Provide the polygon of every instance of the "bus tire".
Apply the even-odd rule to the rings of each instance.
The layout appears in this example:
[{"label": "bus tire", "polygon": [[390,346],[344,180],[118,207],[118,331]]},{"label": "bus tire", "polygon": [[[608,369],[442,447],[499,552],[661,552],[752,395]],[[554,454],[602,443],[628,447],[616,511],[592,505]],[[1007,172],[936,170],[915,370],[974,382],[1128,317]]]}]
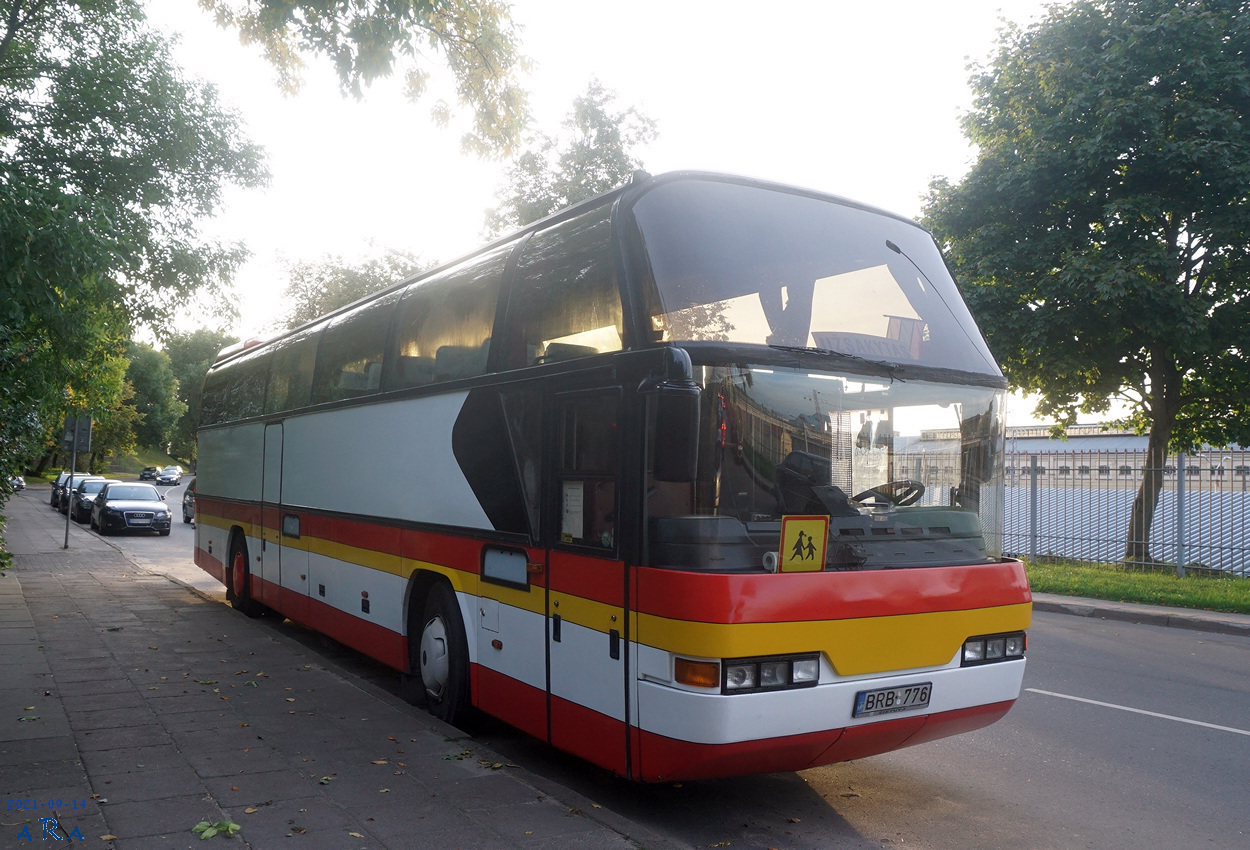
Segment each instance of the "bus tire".
[{"label": "bus tire", "polygon": [[247,544],[241,535],[236,534],[232,540],[229,559],[225,574],[226,580],[226,596],[232,607],[249,618],[257,618],[264,610],[264,606],[252,597],[250,591],[250,574]]},{"label": "bus tire", "polygon": [[469,668],[466,633],[456,596],[448,584],[440,582],[430,588],[425,604],[420,633],[416,671],[424,694],[427,711],[450,725],[460,725],[468,718],[470,709]]}]

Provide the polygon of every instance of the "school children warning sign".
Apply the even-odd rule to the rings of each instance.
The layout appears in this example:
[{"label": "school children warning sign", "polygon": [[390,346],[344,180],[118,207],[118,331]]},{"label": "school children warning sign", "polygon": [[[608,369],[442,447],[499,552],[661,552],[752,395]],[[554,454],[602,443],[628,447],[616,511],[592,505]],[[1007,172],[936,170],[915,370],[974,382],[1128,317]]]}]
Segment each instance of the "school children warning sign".
[{"label": "school children warning sign", "polygon": [[823,569],[825,563],[829,524],[829,516],[796,516],[783,516],[781,528],[781,543],[778,562],[780,572],[816,571]]}]

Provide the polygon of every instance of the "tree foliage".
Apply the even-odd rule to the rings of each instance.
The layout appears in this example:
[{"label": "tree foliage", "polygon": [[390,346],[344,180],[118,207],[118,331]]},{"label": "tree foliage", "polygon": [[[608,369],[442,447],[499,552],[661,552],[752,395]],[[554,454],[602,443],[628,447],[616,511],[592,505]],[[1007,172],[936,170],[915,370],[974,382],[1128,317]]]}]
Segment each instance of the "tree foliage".
[{"label": "tree foliage", "polygon": [[[103,474],[112,459],[122,457],[135,451],[137,444],[136,434],[142,417],[135,406],[135,387],[128,381],[122,380],[121,389],[109,407],[93,411],[93,422],[91,448],[88,471],[93,474]],[[124,375],[128,361],[123,357],[112,359],[108,366],[120,375]]]},{"label": "tree foliage", "polygon": [[340,256],[328,255],[317,261],[297,261],[287,265],[289,280],[284,292],[284,299],[289,306],[284,322],[287,328],[292,329],[398,282],[429,267],[417,260],[388,254],[354,265]]},{"label": "tree foliage", "polygon": [[1014,386],[1042,395],[1039,412],[1070,424],[1078,412],[1106,412],[1113,400],[1130,406],[1129,422],[1149,435],[1148,465],[1160,472],[1145,474],[1128,531],[1126,558],[1143,560],[1168,449],[1250,441],[1250,366],[1245,348],[1250,319],[1250,71],[1250,15],[1243,2],[1215,0],[1084,0],[1052,10],[1029,29],[1007,28],[996,56],[971,79],[976,102],[963,127],[979,153],[970,173],[960,182],[935,181],[926,204],[926,222],[944,245],[987,340]]},{"label": "tree foliage", "polygon": [[219,208],[226,185],[260,186],[267,178],[260,150],[247,140],[238,117],[219,103],[213,87],[185,78],[172,59],[168,41],[147,27],[139,0],[0,0],[0,388],[0,471],[8,472],[40,453],[46,438],[70,406],[100,411],[111,407],[123,390],[121,377],[101,364],[123,354],[132,326],[144,322],[160,332],[175,309],[202,288],[224,285],[245,255],[241,246],[221,244],[203,236],[198,223]]},{"label": "tree foliage", "polygon": [[487,213],[486,226],[489,235],[495,236],[530,223],[572,204],[620,186],[643,165],[635,150],[657,138],[656,122],[635,108],[615,109],[616,93],[607,89],[597,80],[591,80],[585,93],[574,99],[573,107],[563,124],[568,136],[558,139],[537,132],[507,172],[506,185],[497,192],[498,206]]},{"label": "tree foliage", "polygon": [[187,405],[178,399],[178,381],[174,374],[170,358],[165,352],[159,351],[144,343],[132,343],[128,352],[129,362],[126,372],[126,380],[134,389],[134,406],[140,417],[136,425],[135,437],[141,445],[164,448],[171,440],[175,424],[186,411]]},{"label": "tree foliage", "polygon": [[177,399],[187,407],[173,428],[171,436],[171,455],[194,462],[197,455],[197,434],[200,416],[204,378],[219,352],[228,346],[238,342],[238,338],[225,332],[201,328],[191,332],[171,334],[164,344],[164,351],[168,356],[173,374],[178,383]]},{"label": "tree foliage", "polygon": [[79,198],[41,186],[22,175],[10,173],[0,178],[0,479],[7,480],[43,454],[68,409],[86,410],[107,408],[121,390],[121,374],[101,366],[123,354],[131,323],[120,305],[120,291],[114,280],[103,272],[114,262],[120,238],[112,221]]},{"label": "tree foliage", "polygon": [[[459,103],[473,111],[472,128],[461,138],[464,150],[482,155],[507,155],[516,147],[527,120],[527,97],[516,77],[528,64],[519,51],[519,38],[507,3],[495,0],[223,0],[200,0],[200,5],[213,13],[221,26],[237,29],[244,44],[258,44],[277,72],[280,85],[289,92],[297,91],[306,56],[331,62],[344,92],[359,98],[374,80],[402,71],[408,96],[416,102],[425,94],[433,68],[444,67],[452,73]],[[440,99],[430,111],[437,124],[446,125],[454,114],[451,106]]]}]

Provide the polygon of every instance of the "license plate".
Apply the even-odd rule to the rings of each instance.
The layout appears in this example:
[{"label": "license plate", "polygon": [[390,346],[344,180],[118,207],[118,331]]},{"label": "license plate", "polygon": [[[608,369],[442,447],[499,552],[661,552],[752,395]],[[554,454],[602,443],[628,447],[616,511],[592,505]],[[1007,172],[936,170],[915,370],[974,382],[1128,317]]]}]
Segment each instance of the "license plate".
[{"label": "license plate", "polygon": [[136,517],[129,520],[129,525],[150,525],[152,522],[152,518]]},{"label": "license plate", "polygon": [[931,682],[923,682],[909,685],[857,692],[853,717],[860,717],[907,711],[928,707],[932,689]]}]

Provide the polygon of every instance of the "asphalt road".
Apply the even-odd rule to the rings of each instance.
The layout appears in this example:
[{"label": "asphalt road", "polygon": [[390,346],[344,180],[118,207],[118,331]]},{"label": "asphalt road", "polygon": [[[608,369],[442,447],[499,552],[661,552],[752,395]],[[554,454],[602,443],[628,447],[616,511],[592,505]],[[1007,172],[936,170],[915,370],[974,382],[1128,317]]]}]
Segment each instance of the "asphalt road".
[{"label": "asphalt road", "polygon": [[[696,847],[855,848],[894,846],[933,848],[1238,848],[1250,847],[1250,639],[1037,612],[1030,632],[1025,691],[1008,717],[985,730],[869,759],[802,772],[675,785],[639,786],[621,781],[497,723],[486,722],[473,731],[492,748],[634,820]],[[191,564],[192,528],[180,522],[181,486],[166,490],[176,518],[171,536],[111,537],[144,567],[168,574],[221,598],[221,586]],[[363,677],[394,690],[397,676],[351,651],[287,622],[272,625]]]}]

